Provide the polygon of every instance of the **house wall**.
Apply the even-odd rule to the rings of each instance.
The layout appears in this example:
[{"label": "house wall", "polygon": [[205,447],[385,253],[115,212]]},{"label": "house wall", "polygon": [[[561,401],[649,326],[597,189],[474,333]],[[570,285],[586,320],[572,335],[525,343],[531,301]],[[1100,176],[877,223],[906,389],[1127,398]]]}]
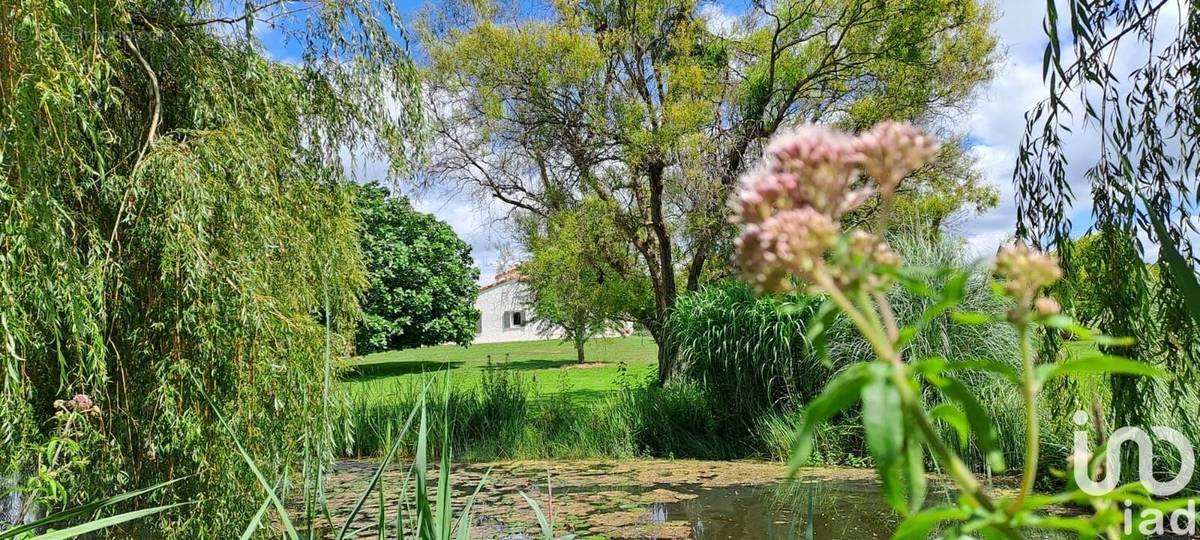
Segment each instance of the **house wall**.
[{"label": "house wall", "polygon": [[[490,286],[481,290],[475,304],[480,313],[480,322],[474,343],[488,343],[560,338],[561,331],[556,330],[548,334],[540,332],[538,324],[532,321],[533,312],[525,303],[527,292],[525,285],[514,279]],[[525,323],[523,326],[514,326],[511,322],[511,312],[520,312]]]}]

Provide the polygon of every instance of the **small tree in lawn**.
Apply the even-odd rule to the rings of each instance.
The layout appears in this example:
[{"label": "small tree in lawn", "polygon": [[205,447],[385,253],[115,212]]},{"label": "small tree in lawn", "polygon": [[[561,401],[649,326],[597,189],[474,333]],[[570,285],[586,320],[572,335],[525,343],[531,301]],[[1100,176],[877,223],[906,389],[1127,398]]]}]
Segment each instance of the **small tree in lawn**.
[{"label": "small tree in lawn", "polygon": [[[525,229],[525,243],[533,258],[521,266],[530,291],[528,300],[541,330],[548,333],[556,329],[562,329],[564,340],[574,343],[579,363],[585,362],[584,346],[590,338],[620,327],[622,323],[621,316],[638,297],[636,284],[622,278],[614,267],[626,263],[631,256],[622,248],[623,244],[608,236],[613,229],[592,227],[604,210],[602,205],[585,203],[578,209],[560,213],[546,220],[529,221]],[[641,297],[648,298],[648,289]]]},{"label": "small tree in lawn", "polygon": [[362,303],[364,318],[356,333],[356,347],[359,354],[448,343],[469,344],[476,331],[480,314],[475,308],[478,272],[470,255],[471,247],[457,236],[450,226],[431,215],[414,211],[407,198],[391,196],[386,189],[376,184],[355,187],[355,208],[362,222],[361,247],[370,281]]}]

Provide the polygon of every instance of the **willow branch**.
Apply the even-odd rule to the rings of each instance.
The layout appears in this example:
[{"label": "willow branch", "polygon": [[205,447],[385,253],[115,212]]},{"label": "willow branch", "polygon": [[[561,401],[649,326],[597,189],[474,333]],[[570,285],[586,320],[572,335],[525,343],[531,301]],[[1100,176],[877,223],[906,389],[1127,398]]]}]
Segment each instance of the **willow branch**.
[{"label": "willow branch", "polygon": [[142,146],[134,165],[131,176],[136,175],[148,150],[154,141],[160,120],[161,110],[161,97],[158,79],[154,71],[129,36],[125,35],[122,40],[139,62],[150,82],[153,96],[153,105],[151,118],[145,141]]}]

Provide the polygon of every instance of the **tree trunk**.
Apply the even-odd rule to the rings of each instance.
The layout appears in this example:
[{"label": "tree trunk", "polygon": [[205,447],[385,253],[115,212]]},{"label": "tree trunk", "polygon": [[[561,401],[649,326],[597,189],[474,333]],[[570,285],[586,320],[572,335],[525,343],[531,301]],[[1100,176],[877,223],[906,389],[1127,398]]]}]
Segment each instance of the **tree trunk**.
[{"label": "tree trunk", "polygon": [[643,325],[651,335],[655,342],[658,348],[657,352],[658,372],[657,383],[659,387],[663,386],[672,374],[674,367],[677,350],[673,347],[668,338],[663,323],[656,319],[642,320]]},{"label": "tree trunk", "polygon": [[577,355],[577,361],[580,365],[585,363],[585,340],[578,337],[575,339],[575,343]]},{"label": "tree trunk", "polygon": [[663,177],[665,166],[662,162],[655,162],[649,166],[647,172],[650,188],[650,223],[658,253],[658,272],[661,283],[657,285],[658,298],[656,314],[658,335],[655,340],[658,345],[659,386],[663,385],[672,372],[675,361],[675,351],[665,339],[665,326],[673,308],[677,293],[672,240],[665,221],[663,209],[664,203],[663,198],[664,186]]}]

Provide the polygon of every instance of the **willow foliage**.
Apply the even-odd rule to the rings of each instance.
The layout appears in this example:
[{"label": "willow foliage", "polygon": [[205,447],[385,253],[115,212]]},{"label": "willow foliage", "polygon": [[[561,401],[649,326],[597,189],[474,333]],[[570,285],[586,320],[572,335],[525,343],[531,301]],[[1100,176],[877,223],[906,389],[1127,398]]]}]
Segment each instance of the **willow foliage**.
[{"label": "willow foliage", "polygon": [[[357,226],[338,153],[348,148],[390,157],[394,170],[405,167],[421,112],[413,103],[413,71],[394,33],[398,23],[388,5],[365,0],[333,2],[240,2],[97,0],[15,0],[0,7],[0,339],[0,474],[45,510],[186,476],[163,500],[197,500],[199,504],[146,521],[117,535],[227,538],[239,533],[256,506],[245,499],[255,483],[203,396],[211,397],[267,474],[276,476],[329,452],[323,393],[328,391],[328,346],[337,348],[358,318],[357,296],[365,282],[357,246]],[[283,25],[305,50],[302,66],[270,61],[258,47],[252,31],[267,20]],[[102,415],[56,417],[55,400],[89,394]]]},{"label": "willow foliage", "polygon": [[[1200,12],[1194,3],[1159,0],[1107,0],[1095,2],[1048,2],[1044,26],[1048,36],[1042,71],[1049,95],[1029,112],[1014,175],[1018,189],[1017,234],[1037,245],[1058,249],[1071,284],[1083,273],[1105,293],[1095,311],[1097,324],[1108,333],[1138,337],[1138,344],[1119,353],[1140,361],[1161,364],[1177,375],[1172,384],[1183,385],[1194,379],[1200,347],[1200,293],[1195,272],[1199,260],[1191,237],[1197,233],[1197,179],[1200,175],[1200,122],[1195,101],[1200,86]],[[1079,188],[1069,174],[1066,148],[1079,121],[1100,134],[1083,176],[1091,203],[1091,227],[1103,256],[1093,259],[1088,267],[1074,257],[1070,237]],[[1158,406],[1178,407],[1182,401],[1160,402],[1148,379],[1113,375],[1115,425],[1148,425]],[[1144,237],[1162,246],[1155,269],[1143,263],[1146,252]],[[1070,305],[1072,293],[1062,295]]]}]

